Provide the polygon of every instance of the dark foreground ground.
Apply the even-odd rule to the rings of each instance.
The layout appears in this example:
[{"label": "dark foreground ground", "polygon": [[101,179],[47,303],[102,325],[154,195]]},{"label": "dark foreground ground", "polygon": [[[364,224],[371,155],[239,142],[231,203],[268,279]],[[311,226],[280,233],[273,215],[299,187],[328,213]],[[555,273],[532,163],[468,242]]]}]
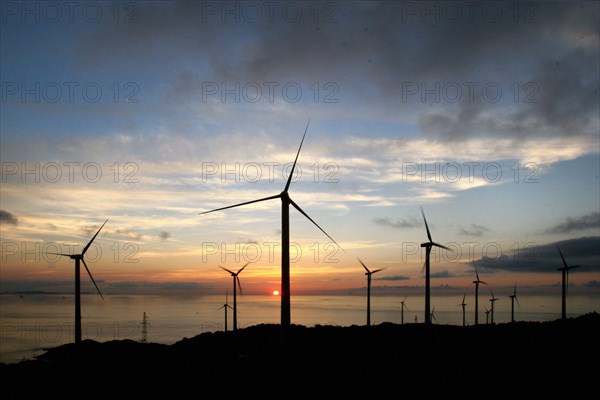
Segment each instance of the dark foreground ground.
[{"label": "dark foreground ground", "polygon": [[[296,398],[331,396],[356,398],[365,394],[369,399],[381,395],[397,398],[415,397],[434,393],[459,398],[497,397],[502,394],[514,398],[539,398],[567,394],[570,399],[595,398],[600,391],[600,314],[592,313],[575,319],[540,323],[532,322],[464,327],[436,325],[427,328],[421,324],[401,325],[386,323],[370,327],[292,326],[286,346],[281,345],[280,325],[259,325],[233,332],[205,333],[172,345],[146,344],[126,340],[105,342],[84,341],[80,345],[70,344],[50,349],[35,360],[0,366],[1,394],[5,399],[35,395],[74,397],[117,397],[150,395],[169,398],[196,397],[230,397],[234,395],[257,395],[271,398],[292,396]],[[165,389],[169,395],[160,395]]]}]

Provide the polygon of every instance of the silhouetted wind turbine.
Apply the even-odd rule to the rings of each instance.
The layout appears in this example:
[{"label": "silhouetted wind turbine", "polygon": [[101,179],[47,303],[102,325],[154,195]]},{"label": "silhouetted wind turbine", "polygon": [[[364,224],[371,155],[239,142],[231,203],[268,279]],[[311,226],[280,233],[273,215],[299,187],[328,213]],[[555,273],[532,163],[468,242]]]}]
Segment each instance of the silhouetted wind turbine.
[{"label": "silhouetted wind turbine", "polygon": [[568,266],[564,257],[558,245],[557,244],[557,248],[560,254],[563,263],[563,267],[556,269],[562,272],[562,294],[561,315],[562,319],[566,319],[566,299],[568,284],[569,270],[579,267],[580,265]]},{"label": "silhouetted wind turbine", "polygon": [[408,312],[408,308],[405,306],[405,302],[407,298],[407,295],[402,302],[401,300],[401,324],[404,324],[404,308],[405,310],[405,307]]},{"label": "silhouetted wind turbine", "polygon": [[233,309],[233,331],[235,332],[237,329],[237,301],[236,282],[241,294],[242,294],[242,290],[238,275],[250,264],[248,263],[245,265],[236,272],[234,272],[219,265],[220,268],[230,273],[233,278],[233,300],[234,304]]},{"label": "silhouetted wind turbine", "polygon": [[465,315],[466,308],[465,308],[467,304],[465,302],[466,293],[465,295],[464,293],[462,301],[460,305],[462,306],[463,320],[463,326],[467,325],[466,324],[466,317],[465,319],[466,313]]},{"label": "silhouetted wind turbine", "polygon": [[515,323],[514,312],[514,303],[516,299],[517,303],[518,305],[519,303],[517,298],[516,289],[516,284],[515,282],[513,294],[508,296],[511,298],[511,322]]},{"label": "silhouetted wind turbine", "polygon": [[284,190],[279,194],[259,199],[233,205],[199,213],[200,215],[228,209],[245,205],[280,198],[281,199],[282,209],[282,243],[281,288],[280,292],[281,302],[281,328],[284,335],[288,331],[291,324],[290,295],[290,262],[289,251],[290,247],[289,236],[289,208],[290,204],[309,220],[331,240],[341,248],[337,242],[328,234],[309,216],[289,197],[288,190],[294,174],[294,170],[305,138],[310,121],[309,120],[305,129],[303,137]]},{"label": "silhouetted wind turbine", "polygon": [[499,298],[495,298],[493,294],[493,292],[490,288],[491,297],[489,300],[491,304],[491,324],[494,324],[494,305],[495,301],[499,300]]},{"label": "silhouetted wind turbine", "polygon": [[370,298],[371,282],[371,278],[372,274],[374,274],[382,270],[383,268],[378,269],[371,271],[367,268],[365,264],[359,259],[358,260],[362,265],[366,271],[365,274],[367,277],[367,326],[371,326],[370,311]]},{"label": "silhouetted wind turbine", "polygon": [[485,282],[480,280],[478,274],[475,264],[476,263],[473,263],[476,274],[476,280],[471,283],[475,283],[475,325],[478,325],[478,296],[479,284],[488,284]]},{"label": "silhouetted wind turbine", "polygon": [[81,304],[80,281],[80,263],[82,262],[89,276],[102,299],[104,298],[90,271],[84,259],[85,254],[101,230],[108,220],[108,218],[98,230],[96,233],[83,249],[81,254],[47,253],[50,254],[65,256],[75,260],[75,343],[81,343]]},{"label": "silhouetted wind turbine", "polygon": [[486,309],[488,308],[484,306],[486,317],[486,324],[489,324],[489,316],[490,310]]},{"label": "silhouetted wind turbine", "polygon": [[430,315],[433,320],[437,323],[438,322],[434,314],[435,309],[435,305],[432,309],[432,310]]},{"label": "silhouetted wind turbine", "polygon": [[228,327],[227,323],[228,323],[227,309],[229,308],[233,310],[233,309],[228,303],[228,288],[226,291],[226,300],[225,304],[217,309],[217,310],[224,309],[224,331],[226,332],[228,331]]},{"label": "silhouetted wind turbine", "polygon": [[431,324],[430,303],[430,255],[432,247],[434,246],[448,250],[452,251],[452,250],[440,244],[433,242],[428,226],[424,212],[422,208],[421,209],[422,214],[424,221],[429,241],[421,244],[421,247],[426,247],[425,276],[426,281],[425,288],[425,324]]}]

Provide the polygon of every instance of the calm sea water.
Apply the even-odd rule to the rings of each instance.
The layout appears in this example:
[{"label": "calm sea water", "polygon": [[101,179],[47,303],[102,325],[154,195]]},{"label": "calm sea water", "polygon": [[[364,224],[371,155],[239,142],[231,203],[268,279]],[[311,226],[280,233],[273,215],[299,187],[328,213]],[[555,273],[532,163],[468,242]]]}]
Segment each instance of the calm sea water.
[{"label": "calm sea water", "polygon": [[[224,325],[223,296],[182,297],[178,296],[118,295],[105,296],[105,301],[94,295],[82,295],[82,326],[83,338],[104,341],[119,339],[141,340],[143,312],[148,316],[148,340],[157,343],[172,344],[186,337],[192,337],[201,333],[223,330]],[[0,362],[9,363],[31,358],[42,353],[47,348],[73,342],[73,327],[74,301],[73,296],[52,295],[1,295],[0,300]],[[309,326],[320,325],[337,325],[341,326],[362,325],[366,324],[366,298],[362,296],[292,296],[292,323]],[[280,298],[273,296],[244,296],[238,299],[238,324],[241,328],[262,323],[280,323]],[[560,296],[523,296],[519,298],[520,306],[516,306],[516,319],[528,321],[546,321],[560,318]],[[385,322],[401,323],[400,303],[405,297],[389,296],[372,296],[371,301],[371,319],[374,324]],[[431,296],[437,323],[458,325],[462,323],[461,296]],[[600,299],[596,296],[570,296],[568,304],[569,316],[573,317],[600,309]],[[404,314],[404,323],[423,322],[423,298],[408,297]],[[510,299],[502,298],[495,305],[494,322],[510,322]],[[474,324],[474,300],[467,298],[466,323]],[[489,302],[480,297],[480,324],[487,320],[482,307],[489,307]],[[228,330],[232,328],[232,310],[228,311]]]}]

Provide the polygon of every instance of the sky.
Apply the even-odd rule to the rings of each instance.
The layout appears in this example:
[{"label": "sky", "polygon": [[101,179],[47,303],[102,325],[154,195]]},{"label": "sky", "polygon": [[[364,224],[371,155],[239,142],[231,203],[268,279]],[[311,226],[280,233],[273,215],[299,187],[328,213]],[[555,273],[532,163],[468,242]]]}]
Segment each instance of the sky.
[{"label": "sky", "polygon": [[[599,92],[600,4],[596,2],[238,2],[149,2],[1,2],[0,69],[1,75],[0,154],[2,171],[0,196],[1,248],[0,291],[72,291],[73,261],[50,253],[79,253],[105,220],[109,219],[85,257],[103,293],[222,293],[232,278],[217,266],[236,270],[250,263],[239,277],[245,293],[267,294],[280,287],[281,207],[277,199],[204,215],[203,211],[280,194],[306,129],[306,135],[289,191],[290,197],[338,243],[339,247],[293,207],[290,211],[292,293],[358,293],[367,284],[359,258],[370,268],[384,268],[373,276],[373,294],[422,293],[425,232],[421,210],[425,212],[433,239],[454,251],[432,251],[432,294],[473,290],[474,266],[497,293],[509,294],[516,282],[522,292],[559,294],[561,260],[557,244],[569,265],[581,265],[570,273],[570,293],[600,296],[600,139]],[[94,290],[84,271],[82,282],[85,292]]]}]

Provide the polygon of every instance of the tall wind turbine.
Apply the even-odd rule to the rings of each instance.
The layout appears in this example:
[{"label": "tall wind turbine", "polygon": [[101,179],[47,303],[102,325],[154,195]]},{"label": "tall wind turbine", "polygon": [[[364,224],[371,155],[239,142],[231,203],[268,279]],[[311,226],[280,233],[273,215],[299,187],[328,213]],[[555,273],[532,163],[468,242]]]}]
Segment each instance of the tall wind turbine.
[{"label": "tall wind turbine", "polygon": [[289,197],[288,190],[294,175],[294,171],[307,131],[310,121],[309,120],[305,129],[303,137],[284,190],[279,194],[259,199],[237,204],[199,213],[200,215],[228,209],[254,203],[280,198],[282,206],[282,227],[281,231],[282,237],[282,244],[281,283],[281,288],[280,292],[281,302],[281,328],[284,335],[289,330],[291,323],[290,296],[290,260],[289,251],[290,247],[289,234],[289,208],[290,204],[309,220],[331,240],[338,246],[340,245],[328,234],[309,216]]},{"label": "tall wind turbine", "polygon": [[489,300],[491,304],[491,324],[494,324],[494,305],[495,301],[499,300],[499,298],[495,298],[493,294],[493,292],[490,288],[491,297]]},{"label": "tall wind turbine", "polygon": [[516,284],[515,282],[513,294],[508,296],[511,298],[511,322],[515,323],[514,312],[514,303],[516,299],[517,303],[518,305],[519,303],[517,298],[516,289]]},{"label": "tall wind turbine", "polygon": [[476,267],[474,262],[474,266],[476,274],[476,280],[471,283],[475,283],[475,325],[478,325],[478,298],[479,284],[488,284],[485,282],[480,280]]},{"label": "tall wind turbine", "polygon": [[401,300],[401,324],[404,324],[404,308],[405,310],[405,307],[408,312],[408,308],[405,306],[405,302],[407,298],[407,295],[402,302]]},{"label": "tall wind turbine", "polygon": [[[240,287],[239,288],[241,294],[242,294],[242,290],[238,275],[243,271],[243,269],[247,267],[249,263],[246,264],[236,272],[234,272],[219,265],[219,267],[229,273],[233,278],[233,300],[234,304],[233,309],[233,331],[236,332],[237,328],[237,296],[236,287]],[[225,314],[227,311],[225,309]],[[236,285],[237,282],[237,286]]]},{"label": "tall wind turbine", "polygon": [[81,343],[81,304],[80,281],[80,263],[83,263],[86,270],[94,285],[103,300],[103,296],[90,271],[84,259],[85,254],[101,230],[108,220],[108,218],[98,230],[96,233],[83,249],[80,254],[47,253],[68,257],[75,261],[75,343]]},{"label": "tall wind turbine", "polygon": [[465,315],[466,308],[465,308],[467,304],[465,302],[466,293],[465,295],[464,293],[462,301],[460,305],[462,306],[463,322],[463,326],[466,326],[466,317],[465,319],[466,313]]},{"label": "tall wind turbine", "polygon": [[217,309],[217,310],[224,309],[224,331],[227,332],[228,330],[228,315],[227,311],[228,308],[233,310],[233,309],[228,303],[228,288],[226,291],[226,300],[225,304]]},{"label": "tall wind turbine", "polygon": [[557,244],[557,248],[560,254],[563,263],[563,267],[556,269],[562,272],[562,294],[561,315],[562,319],[566,319],[566,297],[568,285],[569,270],[579,267],[580,265],[568,266],[564,257],[560,249]]},{"label": "tall wind turbine", "polygon": [[429,241],[421,244],[421,247],[426,247],[425,276],[426,281],[425,288],[425,324],[427,325],[431,324],[430,301],[430,255],[432,247],[434,246],[448,250],[452,251],[452,250],[440,244],[433,242],[423,209],[421,208],[422,215],[424,220],[428,238]]},{"label": "tall wind turbine", "polygon": [[367,326],[371,326],[370,311],[370,298],[371,282],[371,278],[372,274],[374,274],[382,270],[383,268],[378,269],[371,271],[367,268],[365,264],[359,259],[358,260],[362,265],[366,271],[365,274],[367,277]]},{"label": "tall wind turbine", "polygon": [[488,308],[484,306],[486,317],[486,324],[489,324],[489,318],[490,310],[486,309]]}]

